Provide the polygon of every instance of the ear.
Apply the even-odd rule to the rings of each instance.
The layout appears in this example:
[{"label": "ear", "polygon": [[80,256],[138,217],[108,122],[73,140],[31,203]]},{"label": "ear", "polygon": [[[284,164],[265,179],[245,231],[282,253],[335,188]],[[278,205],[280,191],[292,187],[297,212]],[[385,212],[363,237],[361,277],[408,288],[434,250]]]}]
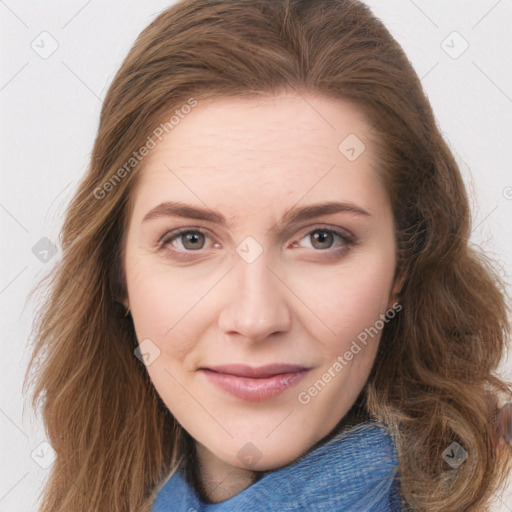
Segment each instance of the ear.
[{"label": "ear", "polygon": [[395,303],[399,298],[405,281],[405,276],[400,273],[395,276],[395,277],[393,286],[390,295],[390,303],[391,305]]},{"label": "ear", "polygon": [[118,306],[120,310],[124,310],[124,316],[127,316],[130,308],[129,301],[127,298],[117,298],[116,297],[115,302]]}]

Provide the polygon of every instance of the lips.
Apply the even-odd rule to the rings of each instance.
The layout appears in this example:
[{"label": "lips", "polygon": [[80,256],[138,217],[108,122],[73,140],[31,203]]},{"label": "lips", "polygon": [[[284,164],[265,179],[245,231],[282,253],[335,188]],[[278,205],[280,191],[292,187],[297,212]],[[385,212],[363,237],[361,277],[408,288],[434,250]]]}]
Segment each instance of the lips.
[{"label": "lips", "polygon": [[273,364],[260,367],[254,367],[238,364],[204,367],[199,369],[211,383],[234,396],[247,401],[262,401],[276,397],[299,382],[308,372],[310,368],[298,365],[282,364]]}]

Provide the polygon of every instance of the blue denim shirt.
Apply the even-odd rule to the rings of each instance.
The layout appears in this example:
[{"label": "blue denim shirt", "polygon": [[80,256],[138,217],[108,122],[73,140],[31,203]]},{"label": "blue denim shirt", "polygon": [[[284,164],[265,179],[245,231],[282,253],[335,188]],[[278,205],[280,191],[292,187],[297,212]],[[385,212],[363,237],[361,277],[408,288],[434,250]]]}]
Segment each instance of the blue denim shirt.
[{"label": "blue denim shirt", "polygon": [[288,465],[266,474],[260,479],[236,495],[219,503],[209,504],[202,502],[187,481],[183,472],[179,470],[163,485],[156,497],[151,512],[296,512],[300,511],[319,512],[398,512],[402,509],[396,476],[399,470],[394,442],[382,424],[369,420],[349,430],[340,433]]}]

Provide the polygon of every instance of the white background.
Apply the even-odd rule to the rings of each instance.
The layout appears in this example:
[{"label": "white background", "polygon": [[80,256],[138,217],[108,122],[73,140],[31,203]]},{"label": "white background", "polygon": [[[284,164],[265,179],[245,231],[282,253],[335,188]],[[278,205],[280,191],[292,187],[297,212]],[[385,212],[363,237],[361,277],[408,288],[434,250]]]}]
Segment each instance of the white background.
[{"label": "white background", "polygon": [[[101,103],[112,78],[139,32],[161,11],[171,4],[171,0],[132,1],[96,0],[67,1],[1,0],[0,5],[2,51],[0,85],[1,123],[1,189],[0,193],[1,261],[0,270],[1,350],[0,443],[1,449],[0,512],[35,512],[37,496],[49,470],[41,468],[30,455],[46,439],[40,420],[35,418],[27,403],[24,414],[21,387],[29,353],[28,344],[35,303],[27,300],[27,294],[58,258],[42,263],[30,250],[44,236],[56,243],[65,207],[87,166],[98,122]],[[404,48],[422,81],[433,106],[440,127],[456,156],[471,194],[474,217],[473,241],[496,259],[509,283],[512,270],[512,174],[512,67],[509,62],[512,51],[512,0],[368,0],[369,4]],[[30,45],[41,45],[42,37],[46,48],[51,48],[51,37],[58,43],[57,51],[44,60]],[[496,511],[512,511],[512,495],[496,495]],[[503,370],[512,379],[512,360],[503,360]],[[467,43],[468,49],[458,56]],[[46,30],[51,36],[40,36]]]}]

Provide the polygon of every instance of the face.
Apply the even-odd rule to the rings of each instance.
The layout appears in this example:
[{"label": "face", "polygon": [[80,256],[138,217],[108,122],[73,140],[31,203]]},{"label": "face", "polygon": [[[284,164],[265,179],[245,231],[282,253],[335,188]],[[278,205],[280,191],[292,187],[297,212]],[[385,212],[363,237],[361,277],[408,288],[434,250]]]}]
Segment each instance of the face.
[{"label": "face", "polygon": [[367,124],[359,110],[345,102],[322,97],[285,94],[267,99],[217,99],[199,103],[147,156],[134,194],[124,260],[129,306],[150,378],[167,407],[203,450],[218,460],[235,467],[269,471],[293,461],[329,433],[348,412],[366,382],[375,359],[384,317],[393,302],[391,295],[396,260],[392,210],[383,184],[379,181]]}]

